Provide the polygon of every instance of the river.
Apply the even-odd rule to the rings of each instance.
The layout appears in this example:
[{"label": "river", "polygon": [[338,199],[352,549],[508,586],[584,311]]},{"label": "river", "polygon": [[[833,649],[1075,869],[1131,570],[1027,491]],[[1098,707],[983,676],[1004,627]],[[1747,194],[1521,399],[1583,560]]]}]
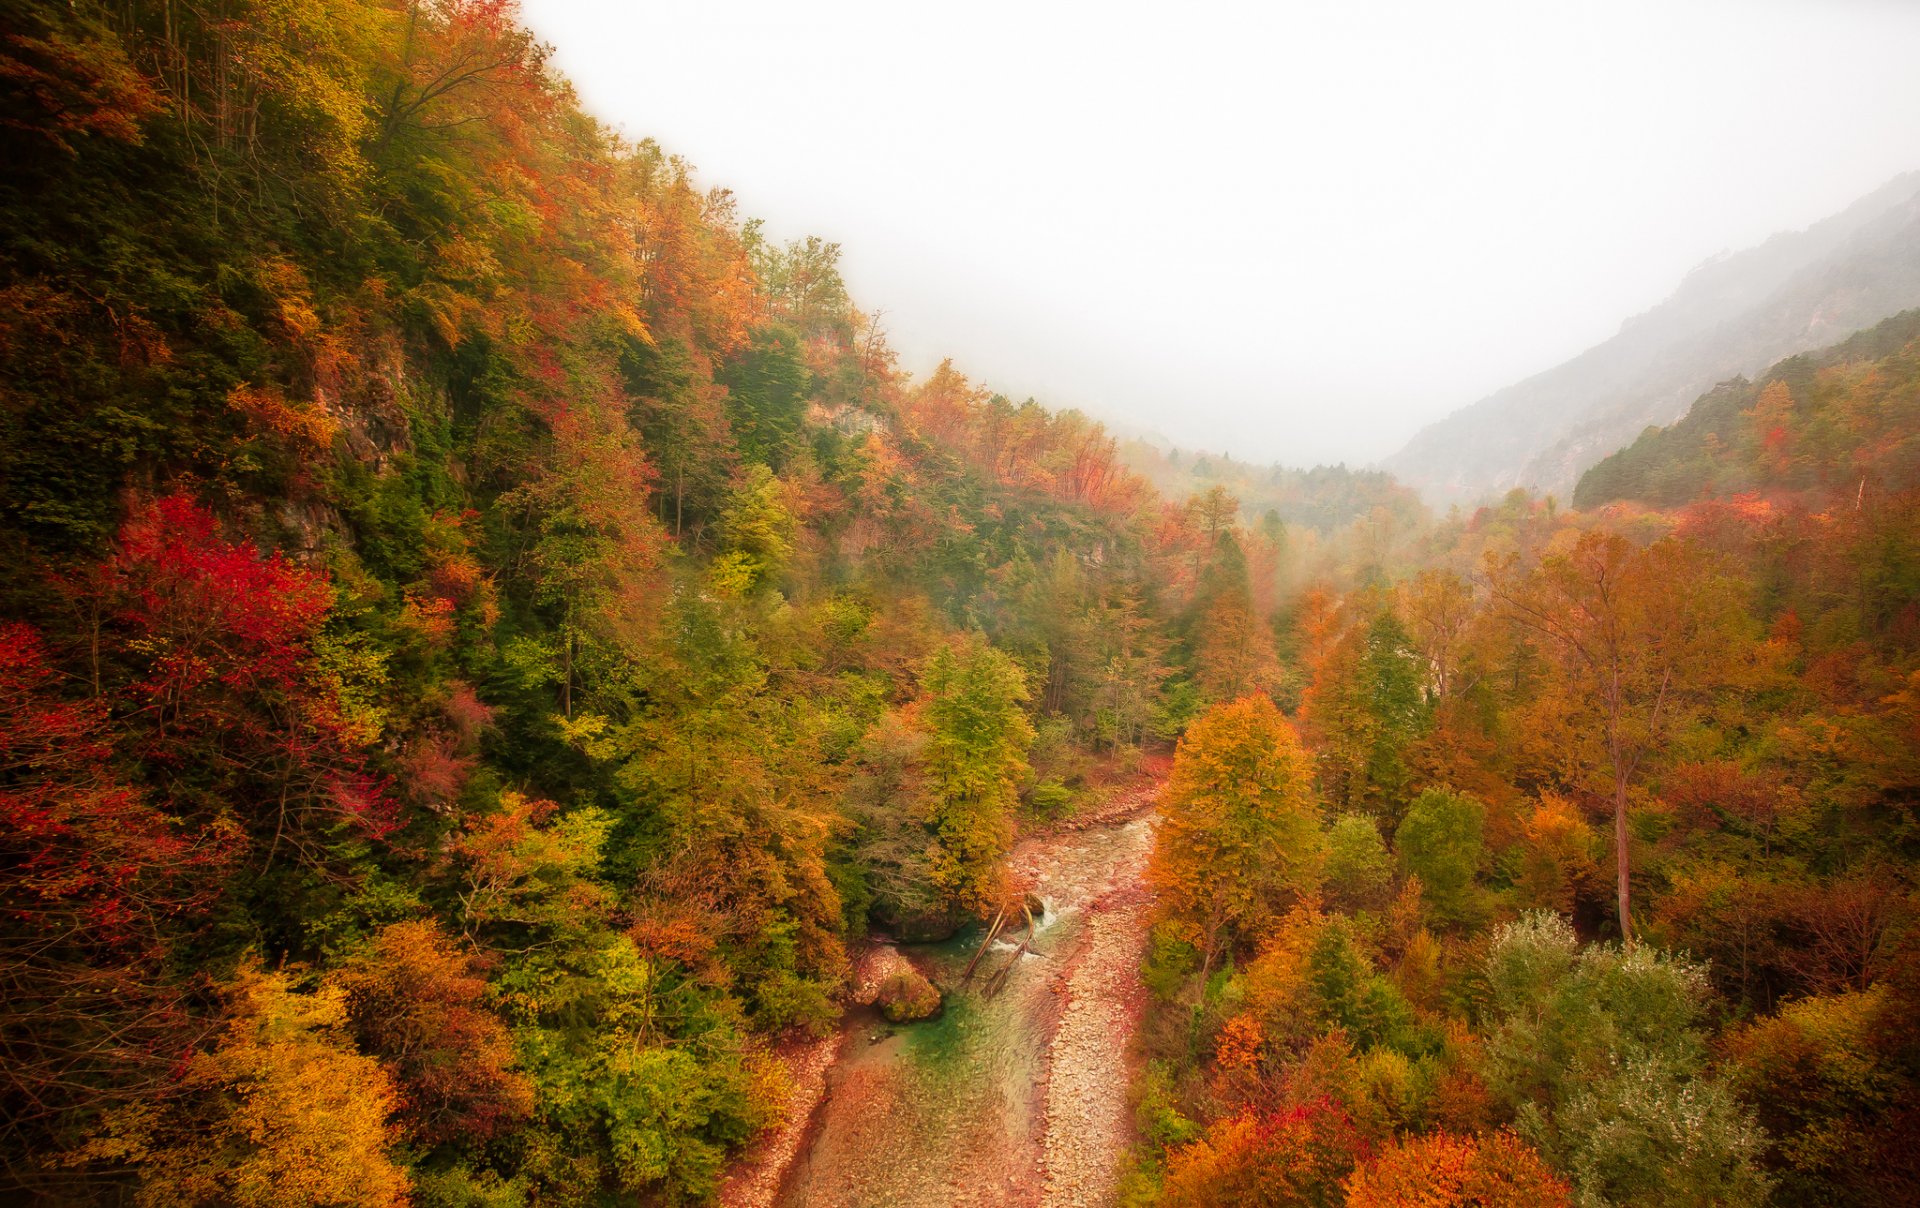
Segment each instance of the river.
[{"label": "river", "polygon": [[1111,1203],[1132,1128],[1127,1099],[1129,1042],[1144,1001],[1138,973],[1150,901],[1143,879],[1153,834],[1152,788],[1135,788],[1111,798],[1093,822],[1020,841],[1010,856],[1010,870],[1046,907],[1030,932],[1023,922],[1004,931],[963,985],[962,975],[982,936],[973,929],[947,943],[873,954],[889,962],[905,955],[947,993],[945,1010],[936,1021],[891,1026],[871,1007],[852,1007],[839,1033],[813,1054],[816,1101],[778,1154],[762,1159],[760,1178],[731,1181],[722,1199],[731,1208],[930,1208],[977,1205],[1095,1208]]}]

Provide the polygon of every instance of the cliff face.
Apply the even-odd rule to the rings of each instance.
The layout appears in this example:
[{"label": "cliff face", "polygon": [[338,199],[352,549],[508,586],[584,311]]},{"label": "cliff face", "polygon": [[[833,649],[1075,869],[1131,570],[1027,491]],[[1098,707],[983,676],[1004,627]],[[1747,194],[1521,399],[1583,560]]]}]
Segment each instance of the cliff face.
[{"label": "cliff face", "polygon": [[1799,232],[1779,234],[1755,248],[1711,261],[1692,272],[1666,302],[1624,323],[1618,335],[1566,363],[1506,388],[1427,427],[1383,465],[1436,502],[1468,501],[1522,486],[1566,496],[1585,470],[1634,439],[1646,426],[1671,423],[1701,394],[1726,378],[1755,374],[1778,359],[1827,345],[1920,302],[1920,172],[1899,177],[1832,218]]}]

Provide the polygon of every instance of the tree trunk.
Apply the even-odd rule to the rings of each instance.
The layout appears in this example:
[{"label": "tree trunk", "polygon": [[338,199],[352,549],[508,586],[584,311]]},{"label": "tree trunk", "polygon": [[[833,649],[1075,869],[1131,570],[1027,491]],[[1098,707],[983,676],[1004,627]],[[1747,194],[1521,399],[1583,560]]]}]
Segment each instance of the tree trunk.
[{"label": "tree trunk", "polygon": [[1630,899],[1627,811],[1627,784],[1624,777],[1616,776],[1614,810],[1615,851],[1617,872],[1617,904],[1619,921],[1623,942],[1630,942],[1632,938]]}]

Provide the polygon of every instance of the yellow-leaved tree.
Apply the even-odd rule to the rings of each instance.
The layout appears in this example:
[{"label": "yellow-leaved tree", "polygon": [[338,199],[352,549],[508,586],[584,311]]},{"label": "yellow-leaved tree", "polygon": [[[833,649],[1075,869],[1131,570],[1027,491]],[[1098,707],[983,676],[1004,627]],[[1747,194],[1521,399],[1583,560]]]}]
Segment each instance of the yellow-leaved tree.
[{"label": "yellow-leaved tree", "polygon": [[346,995],[336,987],[313,994],[293,993],[288,975],[243,968],[235,986],[227,1031],[213,1050],[196,1056],[188,1066],[181,1101],[170,1112],[142,1158],[142,1206],[222,1204],[254,1208],[298,1208],[348,1204],[379,1208],[409,1203],[409,1179],[388,1153],[399,1132],[391,1118],[398,1104],[392,1081],[376,1059],[356,1053],[347,1032]]},{"label": "yellow-leaved tree", "polygon": [[1322,873],[1323,837],[1313,793],[1311,763],[1293,728],[1267,696],[1250,696],[1214,707],[1190,727],[1178,746],[1172,772],[1161,802],[1162,821],[1149,874],[1165,922],[1203,954],[1203,972],[1230,947],[1245,944],[1297,902],[1317,894]]},{"label": "yellow-leaved tree", "polygon": [[923,755],[929,791],[930,857],[932,881],[950,903],[964,910],[983,910],[1001,896],[1001,861],[1011,846],[1019,784],[1029,773],[1026,756],[1034,733],[1022,706],[1028,697],[1024,673],[1013,660],[975,633],[937,650],[922,671],[922,703],[928,736]]}]

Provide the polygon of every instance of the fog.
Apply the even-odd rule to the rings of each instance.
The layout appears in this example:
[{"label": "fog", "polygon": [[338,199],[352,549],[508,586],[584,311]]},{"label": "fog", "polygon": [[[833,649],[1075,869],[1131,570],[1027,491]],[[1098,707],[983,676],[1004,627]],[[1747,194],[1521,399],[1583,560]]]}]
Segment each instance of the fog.
[{"label": "fog", "polygon": [[1818,220],[1920,161],[1920,4],[1855,2],[1524,2],[1117,5],[692,2],[527,0],[524,11],[592,111],[633,137],[652,136],[738,195],[743,216],[763,216],[776,238],[816,233],[843,243],[848,284],[861,306],[878,311],[907,367],[922,372],[946,354],[993,388],[1250,460],[1365,462],[1392,451],[1423,423],[1596,343],[1661,298],[1700,260]]}]

